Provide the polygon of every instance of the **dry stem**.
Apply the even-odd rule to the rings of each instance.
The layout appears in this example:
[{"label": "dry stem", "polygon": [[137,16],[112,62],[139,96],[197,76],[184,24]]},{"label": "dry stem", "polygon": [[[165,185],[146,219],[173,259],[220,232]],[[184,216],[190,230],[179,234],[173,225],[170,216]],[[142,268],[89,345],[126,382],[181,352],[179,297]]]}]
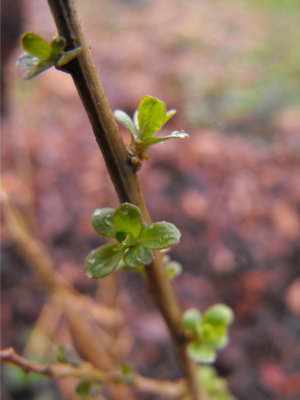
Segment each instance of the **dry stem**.
[{"label": "dry stem", "polygon": [[91,363],[83,361],[80,367],[75,367],[69,364],[58,364],[54,365],[50,364],[43,364],[29,360],[17,354],[13,348],[7,348],[0,351],[0,356],[2,361],[8,362],[18,366],[26,373],[36,373],[44,375],[50,378],[60,378],[73,377],[83,379],[99,381],[103,382],[106,386],[112,384],[127,385],[133,388],[144,392],[148,392],[167,396],[173,398],[178,398],[183,397],[186,393],[186,386],[184,381],[180,380],[176,382],[164,381],[159,381],[152,379],[143,377],[135,372],[132,379],[128,383],[123,380],[121,374],[112,374],[93,367]]}]

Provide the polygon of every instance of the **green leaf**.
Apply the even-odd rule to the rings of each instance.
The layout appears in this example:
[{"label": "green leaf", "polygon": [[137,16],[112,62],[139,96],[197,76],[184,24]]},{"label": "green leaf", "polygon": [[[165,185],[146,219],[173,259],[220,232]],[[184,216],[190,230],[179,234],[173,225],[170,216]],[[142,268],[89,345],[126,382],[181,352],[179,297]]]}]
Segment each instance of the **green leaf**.
[{"label": "green leaf", "polygon": [[114,113],[114,115],[118,122],[119,122],[126,128],[130,131],[132,138],[133,141],[135,141],[137,137],[133,121],[128,114],[121,110],[115,110]]},{"label": "green leaf", "polygon": [[121,369],[122,381],[127,384],[129,385],[132,384],[133,380],[135,376],[135,372],[131,365],[127,363],[122,363],[121,365]]},{"label": "green leaf", "polygon": [[114,250],[117,244],[113,244],[105,245],[91,252],[87,259],[85,264],[86,266],[86,275],[91,278],[102,278],[110,274],[117,266],[123,255],[125,250],[115,251]]},{"label": "green leaf", "polygon": [[166,111],[165,104],[157,98],[149,96],[145,96],[140,103],[138,113],[139,134],[138,135],[139,139],[143,141],[144,140],[150,137],[153,137],[158,130],[162,127],[166,118]]},{"label": "green leaf", "polygon": [[174,279],[176,277],[181,274],[182,270],[182,266],[179,262],[175,261],[172,261],[165,264],[165,265],[167,272],[168,276],[170,279]]},{"label": "green leaf", "polygon": [[40,62],[40,59],[25,52],[21,55],[16,63],[16,67],[21,68],[38,65],[37,64]]},{"label": "green leaf", "polygon": [[105,388],[103,384],[102,383],[89,380],[83,380],[78,383],[78,384],[75,389],[76,393],[80,396],[84,398],[88,398],[97,396],[98,395],[103,392]]},{"label": "green leaf", "polygon": [[50,44],[52,51],[53,52],[60,55],[65,47],[66,45],[66,39],[60,36],[59,37],[55,37],[51,42]]},{"label": "green leaf", "polygon": [[142,142],[141,147],[144,148],[148,147],[151,145],[157,144],[170,139],[177,138],[186,138],[190,136],[187,133],[183,132],[173,131],[172,134],[165,136],[150,138],[146,139]]},{"label": "green leaf", "polygon": [[60,67],[68,63],[72,60],[77,57],[81,49],[81,47],[78,47],[78,48],[62,53],[61,57],[58,60],[55,64],[58,67]]},{"label": "green leaf", "polygon": [[115,210],[111,208],[105,208],[101,209],[96,209],[93,214],[91,218],[92,225],[94,228],[100,235],[108,237],[115,238],[116,236],[116,230],[114,225],[113,216],[115,212]]},{"label": "green leaf", "polygon": [[209,364],[214,362],[216,358],[216,353],[212,346],[209,345],[200,341],[194,341],[190,343],[189,343],[187,347],[187,351],[189,356],[196,361],[201,363],[205,363]]},{"label": "green leaf", "polygon": [[179,242],[181,235],[179,230],[173,224],[165,222],[158,222],[145,229],[140,235],[139,238],[140,243],[145,247],[151,249],[164,249],[173,246]]},{"label": "green leaf", "polygon": [[124,232],[128,233],[135,239],[137,238],[141,230],[142,226],[142,217],[141,212],[139,208],[129,203],[124,203],[115,211],[113,221],[114,219],[114,224],[117,232]]},{"label": "green leaf", "polygon": [[68,346],[63,346],[59,348],[59,349],[56,356],[57,361],[61,363],[68,363],[74,366],[75,367],[79,367],[82,363],[76,351],[72,347]]},{"label": "green leaf", "polygon": [[120,240],[120,239],[124,238],[121,242],[117,247],[115,247],[114,251],[118,251],[122,248],[127,248],[136,244],[137,240],[133,238],[131,234],[127,234],[127,237],[125,232],[117,232],[116,237],[119,242]]},{"label": "green leaf", "polygon": [[24,79],[28,80],[38,75],[46,70],[50,68],[54,65],[52,60],[44,60],[40,62],[33,67],[26,71],[23,75]]},{"label": "green leaf", "polygon": [[193,308],[192,308],[183,313],[182,322],[185,328],[189,329],[192,331],[196,331],[196,327],[197,325],[201,320],[201,314],[197,309]]},{"label": "green leaf", "polygon": [[170,110],[166,112],[166,117],[164,123],[165,124],[175,115],[177,111],[174,109]]},{"label": "green leaf", "polygon": [[142,265],[146,265],[150,264],[153,258],[153,254],[152,251],[146,248],[141,245],[137,245],[137,246],[131,248],[127,251],[123,257],[123,261],[130,267],[138,267]]},{"label": "green leaf", "polygon": [[212,325],[228,325],[232,323],[234,318],[234,314],[231,308],[227,306],[224,304],[219,303],[212,306],[208,308],[204,315],[204,321]]},{"label": "green leaf", "polygon": [[44,39],[37,35],[31,32],[27,32],[22,36],[21,41],[22,46],[26,52],[27,51],[30,54],[37,57],[41,60],[51,59],[52,50],[50,46]]}]

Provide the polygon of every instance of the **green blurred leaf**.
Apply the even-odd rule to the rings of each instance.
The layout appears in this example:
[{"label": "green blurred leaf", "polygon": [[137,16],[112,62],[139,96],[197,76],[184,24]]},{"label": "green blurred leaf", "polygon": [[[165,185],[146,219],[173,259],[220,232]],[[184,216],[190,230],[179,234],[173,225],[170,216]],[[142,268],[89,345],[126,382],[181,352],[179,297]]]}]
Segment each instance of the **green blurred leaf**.
[{"label": "green blurred leaf", "polygon": [[79,48],[74,49],[63,53],[62,54],[61,56],[55,64],[58,67],[60,67],[66,64],[78,56],[78,55],[81,50],[80,46]]},{"label": "green blurred leaf", "polygon": [[66,39],[60,36],[58,37],[56,37],[51,41],[50,46],[53,52],[60,55],[65,47],[66,45]]},{"label": "green blurred leaf", "polygon": [[135,374],[135,372],[131,365],[127,363],[122,363],[121,366],[121,372],[123,380],[125,383],[130,385],[133,381]]},{"label": "green blurred leaf", "polygon": [[23,78],[27,80],[32,78],[38,75],[48,69],[54,66],[54,65],[52,60],[44,60],[42,61],[41,61],[33,67],[28,70],[23,74]]},{"label": "green blurred leaf", "polygon": [[84,398],[94,397],[103,392],[105,388],[103,384],[102,383],[89,380],[83,380],[78,383],[78,384],[75,389],[76,393],[80,396]]},{"label": "green blurred leaf", "polygon": [[155,134],[163,125],[166,118],[166,111],[165,104],[160,100],[154,97],[149,96],[145,96],[140,103],[138,111],[138,116],[139,132],[138,136],[140,140],[144,140],[155,135]]},{"label": "green blurred leaf", "polygon": [[111,208],[105,208],[101,209],[96,209],[93,214],[91,218],[91,221],[94,228],[100,235],[108,237],[115,238],[116,236],[116,230],[114,225],[113,216],[115,212],[115,210]]},{"label": "green blurred leaf", "polygon": [[51,59],[52,50],[50,46],[44,39],[37,35],[31,32],[27,32],[22,36],[21,41],[22,46],[26,52],[27,51],[30,54],[37,57],[41,60]]},{"label": "green blurred leaf", "polygon": [[164,249],[173,246],[179,242],[181,235],[179,230],[173,224],[165,222],[158,222],[145,229],[140,235],[139,238],[140,243],[145,247],[151,249]]},{"label": "green blurred leaf", "polygon": [[56,356],[56,360],[61,363],[68,363],[76,367],[79,367],[82,363],[76,351],[72,347],[68,346],[63,346],[59,348]]},{"label": "green blurred leaf", "polygon": [[187,351],[190,357],[196,361],[200,363],[205,363],[209,364],[214,362],[216,358],[216,353],[213,347],[208,344],[204,343],[200,341],[194,341],[190,343],[189,343],[187,347]]},{"label": "green blurred leaf", "polygon": [[114,113],[114,115],[118,122],[119,122],[126,128],[130,131],[133,140],[134,142],[137,137],[133,121],[128,114],[121,110],[115,110]]},{"label": "green blurred leaf", "polygon": [[114,251],[116,244],[110,244],[101,247],[91,252],[87,259],[85,264],[86,266],[86,275],[91,278],[102,278],[110,274],[116,268],[124,253],[125,249],[118,251]]},{"label": "green blurred leaf", "polygon": [[189,329],[192,331],[196,331],[196,327],[197,325],[201,320],[201,315],[200,311],[194,308],[192,308],[184,312],[182,319],[182,322],[185,328]]},{"label": "green blurred leaf", "polygon": [[227,306],[224,304],[219,303],[212,306],[208,308],[203,317],[205,322],[207,322],[212,325],[228,325],[232,323],[234,318],[234,314],[231,308]]},{"label": "green blurred leaf", "polygon": [[167,262],[165,265],[167,272],[168,276],[170,279],[174,279],[176,277],[181,274],[182,270],[182,266],[179,262],[175,261],[170,261],[172,262]]},{"label": "green blurred leaf", "polygon": [[124,203],[115,211],[113,221],[114,219],[114,224],[117,232],[124,232],[129,233],[132,237],[136,239],[141,231],[142,225],[142,217],[141,212],[139,208],[129,203]]},{"label": "green blurred leaf", "polygon": [[188,133],[175,131],[171,134],[166,136],[156,137],[146,139],[141,143],[141,147],[144,148],[148,147],[151,145],[157,144],[165,141],[170,139],[177,138],[186,138],[190,136],[187,134]]},{"label": "green blurred leaf", "polygon": [[123,260],[128,266],[133,267],[138,267],[142,265],[146,265],[150,264],[153,258],[153,254],[151,250],[148,249],[141,245],[137,245],[137,246],[131,248],[127,251],[123,257]]}]

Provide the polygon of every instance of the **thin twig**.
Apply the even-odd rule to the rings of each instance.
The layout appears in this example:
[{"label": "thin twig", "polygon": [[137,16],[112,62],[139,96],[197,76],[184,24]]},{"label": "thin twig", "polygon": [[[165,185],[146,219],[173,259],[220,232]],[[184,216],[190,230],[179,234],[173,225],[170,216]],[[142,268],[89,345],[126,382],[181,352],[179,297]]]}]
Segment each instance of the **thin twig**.
[{"label": "thin twig", "polygon": [[[121,203],[129,202],[137,206],[141,209],[145,222],[149,225],[151,221],[148,210],[144,201],[134,166],[130,164],[123,141],[120,134],[92,58],[89,46],[83,32],[74,0],[48,0],[59,34],[67,39],[67,50],[81,46],[81,54],[66,66],[73,79],[92,126],[96,140],[102,152],[109,173]],[[201,391],[196,371],[197,365],[187,356],[185,334],[181,322],[181,311],[165,269],[159,251],[151,265],[145,268],[149,286],[159,308],[167,324],[178,353],[193,400],[201,400]]]},{"label": "thin twig", "polygon": [[29,360],[17,354],[12,347],[0,351],[0,356],[2,361],[11,363],[22,368],[25,373],[35,373],[44,375],[50,378],[60,378],[73,377],[81,379],[100,381],[106,385],[117,384],[122,384],[144,392],[148,392],[172,398],[179,398],[186,395],[186,386],[184,380],[180,380],[176,382],[164,381],[159,381],[154,379],[146,378],[136,373],[127,381],[123,378],[120,373],[116,373],[112,374],[93,367],[91,363],[87,362],[82,362],[79,367],[75,367],[69,364],[44,364]]}]

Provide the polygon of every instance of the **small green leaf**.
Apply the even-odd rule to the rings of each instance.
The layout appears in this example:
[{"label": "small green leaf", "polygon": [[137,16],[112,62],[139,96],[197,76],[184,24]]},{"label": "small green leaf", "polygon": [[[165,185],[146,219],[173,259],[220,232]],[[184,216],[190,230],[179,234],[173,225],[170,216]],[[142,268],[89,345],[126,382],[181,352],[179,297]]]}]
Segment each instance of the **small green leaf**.
[{"label": "small green leaf", "polygon": [[60,67],[68,63],[72,60],[77,57],[81,49],[81,47],[78,47],[78,48],[62,53],[61,57],[58,60],[55,64],[58,67]]},{"label": "small green leaf", "polygon": [[38,75],[46,70],[50,68],[54,65],[52,60],[45,60],[41,61],[37,64],[28,70],[23,74],[24,79],[28,80]]},{"label": "small green leaf", "polygon": [[201,363],[205,363],[209,364],[214,362],[216,358],[216,353],[214,349],[208,344],[204,343],[200,341],[194,341],[190,343],[189,343],[187,347],[187,351],[189,356],[196,361]]},{"label": "small green leaf", "polygon": [[59,349],[56,356],[57,361],[61,363],[68,363],[74,366],[75,367],[79,367],[82,363],[76,351],[72,347],[68,346],[63,346],[59,348]]},{"label": "small green leaf", "polygon": [[181,274],[182,270],[182,266],[179,262],[175,261],[172,261],[165,264],[168,276],[170,279],[174,279],[176,277]]},{"label": "small green leaf", "polygon": [[118,251],[122,248],[127,248],[136,244],[137,240],[133,238],[131,234],[127,234],[125,237],[126,233],[124,232],[117,232],[116,237],[119,242],[120,240],[120,239],[124,238],[121,242],[117,247],[115,247],[114,251]]},{"label": "small green leaf", "polygon": [[76,393],[80,396],[84,398],[88,398],[97,396],[98,395],[103,392],[105,388],[103,384],[102,383],[89,380],[83,380],[78,383],[78,384],[75,389]]},{"label": "small green leaf", "polygon": [[[116,236],[116,230],[114,224],[113,217],[115,210],[111,208],[104,208],[102,209],[96,209],[93,214],[91,218],[91,221],[94,228],[100,235],[108,237],[115,238]],[[126,238],[126,233],[125,236]]]},{"label": "small green leaf", "polygon": [[114,113],[114,115],[118,122],[119,122],[126,128],[130,131],[132,138],[133,141],[135,141],[137,137],[133,121],[128,114],[121,110],[115,110]]},{"label": "small green leaf", "polygon": [[142,142],[141,147],[144,148],[148,147],[151,145],[157,144],[165,141],[170,139],[177,138],[186,138],[190,136],[187,134],[188,133],[175,131],[171,134],[166,136],[156,137],[146,139]]},{"label": "small green leaf", "polygon": [[128,233],[135,239],[137,238],[141,230],[142,226],[142,217],[141,212],[139,208],[129,203],[124,203],[115,211],[113,219],[115,227],[118,232],[124,232]]},{"label": "small green leaf", "polygon": [[197,325],[201,320],[201,314],[197,309],[193,308],[192,308],[183,313],[182,322],[185,328],[189,329],[192,331],[196,331],[196,327]]},{"label": "small green leaf", "polygon": [[124,383],[129,384],[129,385],[132,383],[135,376],[135,372],[131,365],[127,363],[122,363],[121,366],[121,373]]},{"label": "small green leaf", "polygon": [[128,266],[133,267],[138,267],[142,265],[146,265],[150,264],[153,258],[153,254],[150,250],[146,248],[141,245],[137,245],[137,246],[131,248],[127,251],[123,257],[123,260]]},{"label": "small green leaf", "polygon": [[138,136],[140,140],[144,140],[150,137],[153,137],[158,130],[162,127],[166,118],[166,111],[165,104],[160,100],[154,97],[149,96],[145,96],[140,103],[138,111],[138,116],[139,132]]},{"label": "small green leaf", "polygon": [[37,35],[31,32],[27,32],[22,36],[21,41],[22,46],[26,52],[27,51],[30,54],[37,57],[41,60],[51,59],[52,50],[50,46],[44,39]]},{"label": "small green leaf", "polygon": [[164,123],[165,124],[175,115],[177,111],[174,109],[170,110],[166,112],[166,117]]},{"label": "small green leaf", "polygon": [[173,246],[179,242],[181,235],[179,230],[173,224],[165,222],[158,222],[145,229],[140,235],[139,238],[140,243],[145,247],[151,249],[164,249]]},{"label": "small green leaf", "polygon": [[232,309],[224,304],[219,303],[212,306],[208,308],[204,315],[204,321],[207,322],[212,325],[227,325],[231,324],[234,318],[234,315]]},{"label": "small green leaf", "polygon": [[102,278],[110,274],[116,268],[124,253],[125,249],[118,251],[114,251],[116,244],[110,244],[101,247],[91,252],[87,259],[85,264],[86,266],[86,275],[91,278]]},{"label": "small green leaf", "polygon": [[65,47],[66,45],[66,39],[60,36],[59,37],[55,37],[51,42],[50,44],[52,51],[53,52],[60,55]]},{"label": "small green leaf", "polygon": [[25,52],[21,55],[16,63],[16,67],[21,68],[33,66],[37,65],[40,61],[40,59]]}]

